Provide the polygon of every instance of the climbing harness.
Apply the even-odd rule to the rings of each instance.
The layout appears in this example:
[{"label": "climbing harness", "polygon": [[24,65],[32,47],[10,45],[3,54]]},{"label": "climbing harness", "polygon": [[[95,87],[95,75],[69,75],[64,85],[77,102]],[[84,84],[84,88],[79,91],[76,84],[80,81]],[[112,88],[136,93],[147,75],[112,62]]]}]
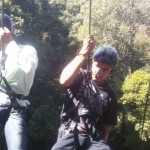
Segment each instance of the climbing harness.
[{"label": "climbing harness", "polygon": [[[84,85],[82,89],[81,94],[79,98],[80,100],[76,107],[70,111],[68,115],[67,113],[67,118],[61,118],[62,123],[65,127],[65,135],[70,134],[68,133],[72,132],[74,136],[74,143],[76,150],[82,150],[82,149],[79,143],[78,134],[80,131],[77,128],[77,124],[79,117],[81,117],[86,129],[85,131],[84,130],[80,132],[86,132],[87,132],[92,143],[94,137],[100,137],[101,135],[98,125],[101,120],[98,118],[100,117],[95,114],[93,114],[93,111],[92,111],[89,99],[92,91],[92,85],[90,81],[89,75],[88,74],[84,72],[84,76],[82,84]],[[88,117],[91,121],[91,127],[89,128],[86,123],[85,118],[86,117]],[[96,87],[94,87],[96,91]],[[68,97],[70,97],[69,94]],[[72,98],[74,98],[73,96]]]}]

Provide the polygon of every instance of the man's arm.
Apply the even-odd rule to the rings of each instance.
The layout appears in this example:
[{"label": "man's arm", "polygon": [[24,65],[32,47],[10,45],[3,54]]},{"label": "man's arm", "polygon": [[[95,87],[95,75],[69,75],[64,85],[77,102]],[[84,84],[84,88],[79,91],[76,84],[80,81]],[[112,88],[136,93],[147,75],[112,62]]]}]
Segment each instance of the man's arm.
[{"label": "man's arm", "polygon": [[0,40],[5,46],[5,61],[7,73],[5,77],[10,85],[13,91],[18,94],[23,94],[21,95],[27,96],[29,93],[33,82],[35,71],[37,67],[38,62],[37,53],[34,47],[27,45],[19,45],[14,41],[10,32],[7,28],[2,29],[1,27],[0,29]]},{"label": "man's arm", "polygon": [[65,87],[66,87],[70,86],[73,82],[78,73],[78,72],[85,60],[88,55],[93,49],[95,45],[95,43],[94,39],[92,35],[87,36],[84,40],[83,45],[83,46],[81,50],[73,60],[66,66],[62,72],[61,76],[60,77],[60,83]]},{"label": "man's arm", "polygon": [[104,124],[103,123],[102,132],[102,138],[106,143],[108,138],[110,125]]}]

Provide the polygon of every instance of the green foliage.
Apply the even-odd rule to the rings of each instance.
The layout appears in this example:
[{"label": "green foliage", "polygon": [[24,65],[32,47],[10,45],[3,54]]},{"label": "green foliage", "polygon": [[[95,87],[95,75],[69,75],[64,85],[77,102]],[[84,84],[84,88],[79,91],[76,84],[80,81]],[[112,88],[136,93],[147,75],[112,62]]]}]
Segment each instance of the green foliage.
[{"label": "green foliage", "polygon": [[[149,26],[150,18],[148,14],[149,8],[149,2],[147,1],[137,1],[131,0],[133,1],[123,0],[102,1],[94,0],[96,1],[92,1],[92,9],[91,30],[91,34],[93,34],[95,38],[97,43],[96,46],[97,47],[103,44],[111,45],[118,49],[120,58],[121,74],[124,77],[130,73],[131,72],[133,72],[141,67],[145,64],[141,62],[145,59],[145,57],[141,57],[140,61],[139,61],[138,65],[136,65],[138,56],[142,55],[144,56],[144,53],[141,53],[139,49],[135,50],[137,51],[132,51],[135,49],[134,46],[134,41],[137,34],[139,30],[140,25],[144,25]],[[80,6],[80,14],[84,14],[83,23],[80,24],[78,28],[78,32],[77,32],[72,36],[76,37],[81,40],[82,39],[88,34],[88,27],[89,23],[88,21],[89,13],[88,4],[89,2],[87,1]]]},{"label": "green foliage", "polygon": [[30,109],[31,117],[28,125],[29,133],[29,137],[31,137],[32,141],[37,141],[41,140],[46,141],[56,137],[56,131],[58,128],[60,120],[59,119],[60,107],[62,104],[62,88],[59,84],[59,79],[60,73],[65,64],[67,59],[65,59],[72,51],[68,51],[69,45],[69,40],[68,36],[69,32],[68,27],[61,19],[64,7],[63,2],[61,5],[60,1],[38,0],[5,0],[5,13],[12,17],[14,24],[14,38],[18,43],[23,44],[28,44],[32,45],[36,48],[38,55],[39,60],[38,67],[36,73],[34,82],[30,94],[26,99],[29,99],[31,103]]},{"label": "green foliage", "polygon": [[57,132],[56,131],[56,126],[60,125],[59,124],[58,118],[58,114],[57,107],[55,108],[54,106],[46,105],[44,104],[40,106],[36,109],[29,122],[29,126],[28,130],[29,134],[31,137],[32,138],[36,141],[37,140],[43,140],[48,139],[54,137]]},{"label": "green foliage", "polygon": [[133,56],[135,56],[131,58],[133,58],[133,60],[132,62],[134,63],[133,68],[133,70],[135,70],[145,66],[146,65],[144,64],[149,65],[150,51],[150,36],[149,38],[146,34],[145,28],[147,27],[143,26],[139,29],[139,32],[145,32],[141,35],[137,34],[137,38],[136,36],[134,43]]},{"label": "green foliage", "polygon": [[[131,131],[131,133],[127,135],[126,140],[125,146],[131,146],[130,150],[134,150],[139,148],[139,138],[138,133],[133,131],[132,133]],[[134,138],[134,142],[133,140]]]},{"label": "green foliage", "polygon": [[126,78],[122,87],[122,89],[124,93],[124,94],[121,98],[120,100],[122,100],[124,104],[133,102],[137,105],[143,104],[142,103],[146,100],[144,100],[146,96],[148,88],[148,81],[150,76],[149,75],[149,74],[144,71],[140,70],[135,71],[133,74],[132,74],[126,77]]},{"label": "green foliage", "polygon": [[[132,74],[126,77],[122,87],[123,95],[120,99],[120,100],[124,106],[126,112],[127,120],[135,124],[135,130],[139,131],[141,139],[146,141],[150,137],[149,130],[150,127],[149,116],[150,118],[149,113],[150,109],[149,105],[149,101],[148,100],[148,105],[146,111],[146,117],[144,118],[145,109],[146,105],[148,90],[149,81],[150,75],[145,71],[141,70],[137,70]],[[141,134],[143,124],[143,120],[144,122],[143,134],[142,132]]]},{"label": "green foliage", "polygon": [[[38,52],[39,62],[35,77],[34,83],[29,97],[26,97],[31,101],[31,106],[30,110],[31,116],[28,126],[28,138],[30,143],[29,147],[33,150],[34,141],[55,141],[56,137],[55,135],[59,125],[59,114],[61,109],[63,93],[65,93],[59,83],[59,77],[61,72],[64,67],[72,58],[81,46],[83,38],[88,35],[89,19],[89,1],[85,0],[32,0],[5,0],[4,12],[11,16],[14,23],[14,39],[21,44],[29,44],[34,46]],[[112,86],[116,91],[119,99],[118,108],[118,112],[119,124],[113,132],[112,138],[119,145],[121,143],[120,149],[124,150],[129,149],[138,149],[139,132],[143,140],[147,142],[142,141],[143,146],[142,150],[146,150],[146,144],[149,140],[150,133],[149,132],[150,124],[149,119],[150,109],[148,104],[143,133],[141,133],[142,122],[145,105],[148,83],[147,81],[149,77],[147,71],[150,70],[149,63],[150,50],[149,49],[150,45],[149,32],[150,21],[149,8],[150,4],[149,0],[113,0],[109,1],[103,0],[92,0],[91,32],[94,36],[97,42],[95,48],[96,48],[102,44],[107,44],[115,47],[119,53],[119,63],[116,71],[108,79]],[[4,149],[3,133],[0,132],[1,136],[0,137],[2,148],[0,149]],[[145,66],[143,70],[137,70]],[[150,148],[147,143],[148,150]]]}]

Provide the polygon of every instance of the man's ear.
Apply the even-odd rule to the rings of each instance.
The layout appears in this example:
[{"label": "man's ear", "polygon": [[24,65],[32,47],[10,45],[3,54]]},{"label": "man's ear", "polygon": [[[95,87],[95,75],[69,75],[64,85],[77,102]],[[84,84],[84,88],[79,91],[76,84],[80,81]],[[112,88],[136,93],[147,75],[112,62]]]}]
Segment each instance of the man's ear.
[{"label": "man's ear", "polygon": [[93,63],[94,61],[94,59],[90,59],[90,63]]},{"label": "man's ear", "polygon": [[111,73],[110,71],[110,75],[111,77],[115,76],[116,69],[112,69]]}]

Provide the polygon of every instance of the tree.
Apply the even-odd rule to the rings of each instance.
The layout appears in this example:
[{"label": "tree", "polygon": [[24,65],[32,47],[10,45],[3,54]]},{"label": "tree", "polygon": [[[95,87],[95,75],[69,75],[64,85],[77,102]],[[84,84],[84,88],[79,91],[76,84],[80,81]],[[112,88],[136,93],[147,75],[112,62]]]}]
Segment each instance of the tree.
[{"label": "tree", "polygon": [[[40,0],[6,0],[4,8],[8,15],[13,19],[14,25],[14,38],[18,43],[23,44],[28,44],[33,45],[36,49],[38,54],[39,62],[35,77],[34,83],[29,96],[25,98],[30,100],[31,104],[28,110],[30,111],[31,117],[28,124],[28,137],[30,145],[28,146],[33,148],[34,143],[38,144],[39,141],[48,141],[51,139],[56,139],[57,128],[58,128],[60,122],[59,120],[60,106],[62,101],[63,93],[62,95],[63,90],[59,84],[59,76],[65,62],[65,58],[72,52],[68,50],[68,45],[69,41],[68,36],[69,32],[68,27],[61,19],[63,8],[64,10],[64,5],[58,1]],[[41,125],[42,122],[45,122],[45,124]],[[44,146],[45,150],[47,145]]]},{"label": "tree", "polygon": [[[122,102],[124,106],[124,110],[126,113],[126,124],[130,123],[130,122],[135,126],[135,130],[139,132],[139,137],[137,137],[137,141],[140,137],[143,141],[148,141],[149,137],[150,139],[150,134],[149,130],[150,126],[149,121],[150,114],[150,110],[149,101],[147,102],[147,95],[149,83],[149,78],[150,78],[149,74],[150,73],[143,70],[137,70],[132,74],[127,76],[124,82],[122,87],[123,95],[120,99]],[[130,143],[130,145],[133,145],[135,141],[130,141],[132,135],[133,136],[134,136],[133,131],[129,130],[128,131],[128,135],[126,144],[128,145]],[[147,104],[147,108],[145,111],[145,109],[146,104]],[[137,144],[139,148],[139,140]],[[144,114],[146,111],[145,117],[144,119]],[[143,130],[142,128],[143,125]],[[134,145],[134,147],[133,150],[135,147]]]}]

